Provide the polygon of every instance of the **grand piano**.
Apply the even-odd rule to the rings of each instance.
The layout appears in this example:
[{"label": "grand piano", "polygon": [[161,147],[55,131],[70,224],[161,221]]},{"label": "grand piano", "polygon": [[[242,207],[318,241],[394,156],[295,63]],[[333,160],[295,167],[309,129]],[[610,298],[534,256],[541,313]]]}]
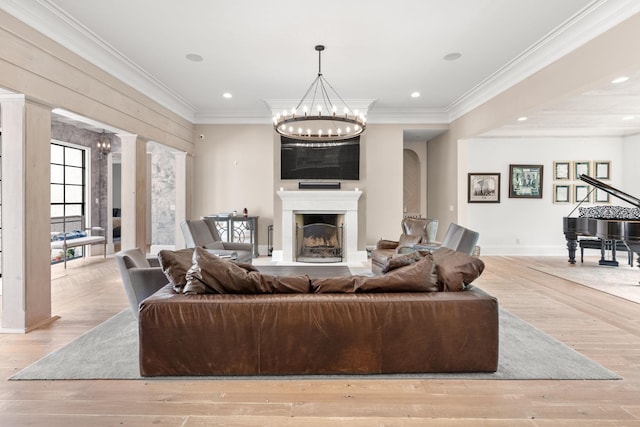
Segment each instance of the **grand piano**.
[{"label": "grand piano", "polygon": [[604,206],[588,207],[580,208],[580,204],[575,207],[579,209],[579,217],[570,217],[575,209],[568,216],[563,218],[563,230],[566,239],[569,256],[569,263],[575,264],[575,255],[579,236],[594,236],[601,240],[603,245],[608,244],[613,251],[614,263],[615,259],[616,242],[623,242],[631,255],[630,260],[633,260],[633,252],[639,255],[638,263],[640,268],[640,199],[623,192],[601,181],[586,175],[581,175],[577,177],[588,184],[628,203],[636,207]]}]

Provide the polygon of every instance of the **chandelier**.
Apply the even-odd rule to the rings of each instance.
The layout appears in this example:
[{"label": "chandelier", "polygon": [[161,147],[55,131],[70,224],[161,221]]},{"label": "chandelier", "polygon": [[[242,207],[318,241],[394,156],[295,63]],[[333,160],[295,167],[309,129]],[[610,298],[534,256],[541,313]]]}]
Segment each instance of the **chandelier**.
[{"label": "chandelier", "polygon": [[98,137],[97,147],[99,158],[102,159],[111,152],[111,144],[110,140],[103,131],[102,132],[99,138]]},{"label": "chandelier", "polygon": [[[331,141],[352,138],[363,133],[366,127],[366,117],[357,110],[352,110],[323,76],[321,69],[321,53],[326,48],[322,45],[316,45],[315,49],[318,53],[318,74],[296,107],[289,111],[285,111],[273,117],[274,127],[277,133],[290,138],[317,141]],[[339,105],[333,102],[338,99]]]}]

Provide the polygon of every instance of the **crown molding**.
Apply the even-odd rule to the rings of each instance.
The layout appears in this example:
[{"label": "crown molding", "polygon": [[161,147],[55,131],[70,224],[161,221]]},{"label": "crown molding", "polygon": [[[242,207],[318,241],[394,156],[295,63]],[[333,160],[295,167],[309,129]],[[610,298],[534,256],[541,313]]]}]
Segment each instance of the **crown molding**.
[{"label": "crown molding", "polygon": [[634,15],[640,12],[640,3],[636,0],[620,0],[616,1],[596,0],[557,27],[544,38],[533,45],[523,53],[446,107],[451,122],[474,109],[547,66]]},{"label": "crown molding", "polygon": [[[381,110],[374,108],[376,99],[347,101],[351,107],[367,113],[369,123],[449,123],[474,109],[628,18],[640,12],[640,2],[636,0],[595,0],[579,12],[561,24],[544,38],[442,110]],[[264,112],[212,112],[200,111],[88,29],[80,24],[49,0],[0,0],[0,8],[120,80],[192,123],[262,124],[271,122]],[[281,111],[296,104],[299,100],[264,100],[269,111]],[[357,105],[357,101],[369,102],[367,106]]]},{"label": "crown molding", "polygon": [[96,66],[137,90],[188,121],[192,121],[196,109],[185,100],[113,47],[63,11],[53,3],[48,0],[25,1],[21,0],[0,0],[0,6],[3,10]]},{"label": "crown molding", "polygon": [[388,124],[446,124],[450,123],[448,111],[440,109],[375,109],[370,111],[367,117],[367,123]]}]

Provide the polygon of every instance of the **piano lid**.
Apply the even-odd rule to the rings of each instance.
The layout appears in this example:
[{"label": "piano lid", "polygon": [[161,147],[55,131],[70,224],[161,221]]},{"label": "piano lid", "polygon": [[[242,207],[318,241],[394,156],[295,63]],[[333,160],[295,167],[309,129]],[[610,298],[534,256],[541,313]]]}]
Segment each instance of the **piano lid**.
[{"label": "piano lid", "polygon": [[587,175],[581,174],[577,178],[593,186],[606,192],[611,195],[627,202],[639,208],[640,208],[640,199],[623,192],[603,182],[591,177]]}]

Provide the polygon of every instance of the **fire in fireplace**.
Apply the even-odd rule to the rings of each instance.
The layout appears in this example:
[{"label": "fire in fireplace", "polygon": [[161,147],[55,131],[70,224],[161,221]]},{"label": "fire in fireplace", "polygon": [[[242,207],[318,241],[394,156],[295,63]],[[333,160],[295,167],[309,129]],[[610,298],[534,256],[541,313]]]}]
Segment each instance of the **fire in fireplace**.
[{"label": "fire in fireplace", "polygon": [[296,236],[298,252],[297,253],[296,261],[301,262],[341,262],[343,258],[343,251],[342,247],[343,235],[343,228],[342,224],[338,225],[338,214],[301,214],[299,223],[296,225],[297,231]]}]

